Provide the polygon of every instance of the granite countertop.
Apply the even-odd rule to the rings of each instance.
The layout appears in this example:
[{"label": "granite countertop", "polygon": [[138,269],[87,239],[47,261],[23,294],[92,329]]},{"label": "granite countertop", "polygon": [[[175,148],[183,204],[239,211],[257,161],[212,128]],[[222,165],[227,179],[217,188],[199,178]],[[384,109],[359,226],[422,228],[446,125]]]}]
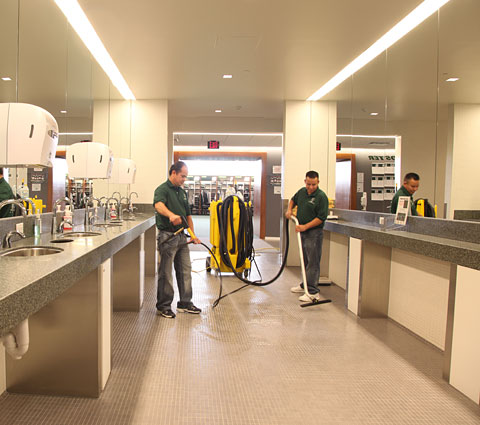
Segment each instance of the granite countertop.
[{"label": "granite countertop", "polygon": [[398,229],[392,229],[382,230],[377,226],[341,220],[336,221],[330,220],[325,223],[325,230],[342,234],[356,238],[373,242],[377,244],[400,249],[434,258],[474,269],[480,270],[480,244],[469,242],[410,232]]},{"label": "granite countertop", "polygon": [[[12,247],[40,245],[61,248],[65,251],[51,255],[32,257],[0,257],[0,336],[5,334],[30,315],[38,311],[65,291],[81,278],[87,274],[154,225],[155,221],[154,216],[150,214],[138,214],[133,221],[124,221],[121,226],[109,227],[91,227],[90,231],[102,233],[101,235],[84,238],[72,238],[74,242],[66,243],[50,243],[63,235],[54,236],[49,233],[43,233],[37,241],[33,237],[13,242]],[[83,226],[75,226],[75,231],[83,231]]]}]

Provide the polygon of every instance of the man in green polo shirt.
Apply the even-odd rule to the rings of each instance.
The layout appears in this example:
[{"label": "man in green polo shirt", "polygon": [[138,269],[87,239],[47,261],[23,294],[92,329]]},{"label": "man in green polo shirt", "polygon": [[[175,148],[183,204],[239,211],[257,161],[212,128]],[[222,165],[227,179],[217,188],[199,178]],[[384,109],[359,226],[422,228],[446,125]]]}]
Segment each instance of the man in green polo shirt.
[{"label": "man in green polo shirt", "polygon": [[407,173],[404,178],[404,181],[402,186],[395,194],[392,200],[391,205],[391,213],[396,214],[398,206],[398,201],[400,196],[405,196],[410,197],[411,201],[411,215],[416,216],[418,215],[413,199],[413,194],[418,190],[419,186],[419,182],[420,178],[418,174],[414,173]]},{"label": "man in green polo shirt", "polygon": [[[300,189],[293,197],[290,201],[285,215],[287,219],[291,219],[293,207],[297,206],[297,218],[299,223],[296,227],[296,231],[301,233],[301,237],[307,282],[308,291],[311,296],[311,299],[305,294],[299,297],[299,301],[309,302],[313,298],[319,300],[318,280],[320,275],[320,263],[322,250],[323,236],[323,227],[328,214],[328,198],[324,192],[318,188],[319,180],[319,174],[315,171],[306,172],[305,187]],[[299,286],[292,287],[290,292],[299,293],[304,293],[303,282]]]},{"label": "man in green polo shirt", "polygon": [[[177,312],[184,312],[194,314],[198,314],[202,311],[192,303],[191,261],[185,233],[173,234],[182,227],[182,217],[185,217],[191,230],[193,231],[193,222],[188,201],[188,196],[182,187],[188,175],[187,165],[183,161],[178,161],[170,167],[168,180],[155,189],[153,205],[156,211],[156,225],[159,231],[157,240],[160,257],[160,262],[158,272],[157,303],[157,314],[167,318],[175,318],[175,314],[171,309],[171,305],[174,295],[172,269],[174,265],[179,293],[179,300],[177,304]],[[201,241],[197,238],[192,241],[197,245]]]},{"label": "man in green polo shirt", "polygon": [[[0,202],[10,199],[14,199],[14,195],[12,190],[8,182],[4,178],[3,172],[4,174],[3,168],[0,168]],[[0,218],[11,217],[12,215],[12,205],[7,205],[0,210]]]}]

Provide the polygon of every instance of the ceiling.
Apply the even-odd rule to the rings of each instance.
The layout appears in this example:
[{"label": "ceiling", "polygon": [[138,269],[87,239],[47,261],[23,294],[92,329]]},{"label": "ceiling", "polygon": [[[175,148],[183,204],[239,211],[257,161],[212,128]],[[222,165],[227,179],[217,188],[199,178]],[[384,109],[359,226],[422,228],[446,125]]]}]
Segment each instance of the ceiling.
[{"label": "ceiling", "polygon": [[[283,120],[284,100],[304,100],[414,8],[421,0],[224,0],[78,0],[137,99],[169,99],[169,117],[239,118]],[[480,14],[480,0],[451,0],[442,9],[413,31],[324,98],[337,101],[340,133],[393,134],[385,128],[387,120],[437,120],[437,103],[480,103],[480,27],[477,21]],[[18,84],[0,82],[0,102],[17,101],[37,104],[52,112],[62,126],[71,131],[90,130],[93,113],[91,99],[121,98],[96,63],[90,57],[52,0],[21,0],[18,8],[15,0],[3,0],[0,5],[0,72],[18,76]],[[353,121],[369,119],[373,132],[357,127]],[[267,143],[246,138],[241,140],[228,138],[223,143]],[[454,84],[444,82],[446,76],[460,76],[461,80]],[[223,73],[233,74],[233,80],[221,79]],[[58,112],[68,108],[68,121]],[[379,112],[375,118],[369,115],[371,111]],[[220,115],[213,111],[218,108],[223,109]],[[196,143],[205,143],[201,137]]]},{"label": "ceiling", "polygon": [[[215,116],[214,109],[221,108],[223,116],[244,117],[282,118],[284,99],[304,100],[422,1],[420,0],[304,0],[300,1],[284,0],[144,0],[137,2],[129,0],[79,0],[81,5],[130,87],[137,99],[169,98],[169,113],[175,116]],[[231,80],[222,80],[222,74],[234,74]]]}]

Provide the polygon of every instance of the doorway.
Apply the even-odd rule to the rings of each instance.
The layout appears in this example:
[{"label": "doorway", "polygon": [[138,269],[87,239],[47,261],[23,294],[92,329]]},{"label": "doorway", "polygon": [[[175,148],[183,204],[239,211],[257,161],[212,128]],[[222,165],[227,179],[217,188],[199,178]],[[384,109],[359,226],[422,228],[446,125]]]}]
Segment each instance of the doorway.
[{"label": "doorway", "polygon": [[[258,167],[253,167],[253,171],[246,174],[252,174],[254,175],[243,176],[244,170],[239,169],[225,172],[226,181],[232,181],[231,185],[236,190],[241,189],[245,194],[248,187],[248,198],[253,199],[254,219],[254,230],[255,236],[265,240],[266,228],[266,159],[266,153],[245,152],[241,153],[235,152],[188,152],[174,151],[174,161],[185,160],[187,163],[195,160],[202,161],[238,161],[242,160],[251,163],[258,163]],[[203,185],[206,190],[210,187],[210,199],[212,199],[212,190],[215,195],[221,191],[218,188],[219,176],[215,166],[208,174],[215,176],[216,180],[212,182],[212,178],[205,176],[206,181],[211,182]],[[200,186],[201,188],[202,176],[195,176],[200,178]],[[189,174],[192,175],[192,171],[189,166]],[[205,209],[201,209],[203,214]],[[235,176],[243,177],[240,179]],[[214,185],[215,190],[211,189]],[[245,169],[252,167],[244,167]]]},{"label": "doorway", "polygon": [[357,185],[355,157],[355,154],[336,154],[336,179],[335,208],[356,210],[356,197]]}]

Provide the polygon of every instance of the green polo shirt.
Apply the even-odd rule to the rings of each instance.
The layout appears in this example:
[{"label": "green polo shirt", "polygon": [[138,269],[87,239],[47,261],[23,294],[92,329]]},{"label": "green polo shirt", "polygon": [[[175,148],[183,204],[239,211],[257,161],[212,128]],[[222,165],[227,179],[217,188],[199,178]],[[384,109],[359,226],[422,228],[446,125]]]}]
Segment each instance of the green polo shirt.
[{"label": "green polo shirt", "polygon": [[[154,199],[153,203],[154,207],[157,202],[161,202],[173,213],[185,217],[191,215],[187,194],[183,188],[174,185],[168,180],[156,188],[154,195]],[[156,225],[159,230],[175,231],[182,227],[182,225],[173,226],[170,222],[168,218],[156,212]]]},{"label": "green polo shirt", "polygon": [[396,214],[398,206],[398,201],[400,196],[405,196],[410,197],[411,201],[411,215],[416,216],[418,216],[415,205],[413,199],[413,195],[411,195],[403,185],[402,186],[395,194],[392,200],[391,205],[391,213]]},{"label": "green polo shirt", "polygon": [[318,188],[316,191],[309,195],[305,187],[301,189],[293,196],[292,201],[298,206],[297,213],[297,218],[300,224],[307,224],[315,218],[319,218],[322,222],[318,227],[324,228],[323,227],[328,214],[328,204],[329,206],[328,198],[322,190]]},{"label": "green polo shirt", "polygon": [[[0,177],[0,202],[10,199],[14,199],[13,191],[7,181],[2,177],[1,179]],[[12,215],[12,205],[7,205],[0,210],[0,218],[11,217]]]}]

